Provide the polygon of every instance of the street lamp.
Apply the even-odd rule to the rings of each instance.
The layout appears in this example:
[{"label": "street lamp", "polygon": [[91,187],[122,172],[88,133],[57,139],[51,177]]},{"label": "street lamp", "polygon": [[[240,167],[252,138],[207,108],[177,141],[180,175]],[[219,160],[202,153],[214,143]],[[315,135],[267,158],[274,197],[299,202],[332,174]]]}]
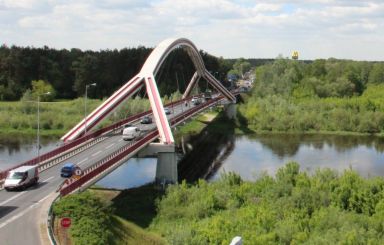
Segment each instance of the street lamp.
[{"label": "street lamp", "polygon": [[92,84],[87,84],[85,88],[85,94],[84,109],[84,119],[85,123],[84,130],[84,135],[86,134],[87,130],[87,91],[90,86],[95,86],[98,84],[94,83],[90,83]]},{"label": "street lamp", "polygon": [[38,163],[40,163],[40,96],[43,95],[47,95],[51,94],[51,92],[47,92],[40,95],[41,94],[38,94],[37,105],[37,153]]}]

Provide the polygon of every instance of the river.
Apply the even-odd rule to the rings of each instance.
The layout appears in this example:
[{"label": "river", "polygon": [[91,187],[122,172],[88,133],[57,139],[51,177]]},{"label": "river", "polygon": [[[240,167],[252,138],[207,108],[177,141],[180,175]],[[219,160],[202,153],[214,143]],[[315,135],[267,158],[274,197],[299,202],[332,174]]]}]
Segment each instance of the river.
[{"label": "river", "polygon": [[[199,172],[200,176],[204,176],[213,181],[223,173],[232,171],[238,173],[243,179],[253,180],[265,172],[272,175],[287,162],[292,161],[298,162],[302,170],[311,173],[317,169],[327,167],[341,172],[345,169],[352,168],[364,177],[375,176],[384,176],[384,138],[365,136],[312,135],[286,134],[264,134],[260,135],[226,137],[224,142],[209,146],[218,148],[215,158],[213,166],[205,166],[203,170]],[[154,180],[156,169],[156,159],[146,158],[144,159],[131,159],[96,184],[100,186],[119,189],[139,186]],[[36,140],[32,138],[19,137],[0,137],[0,169],[4,170],[15,164],[28,160],[37,155]],[[41,142],[42,148],[39,152],[43,153],[53,149],[60,144],[58,140],[42,137]],[[199,155],[203,158],[207,155],[199,149]]]}]

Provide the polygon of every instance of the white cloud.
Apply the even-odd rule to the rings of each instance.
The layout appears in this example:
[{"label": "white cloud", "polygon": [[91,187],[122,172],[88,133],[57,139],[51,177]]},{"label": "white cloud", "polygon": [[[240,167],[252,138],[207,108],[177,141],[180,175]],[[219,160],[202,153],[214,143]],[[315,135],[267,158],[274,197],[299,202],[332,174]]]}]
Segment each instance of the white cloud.
[{"label": "white cloud", "polygon": [[304,58],[310,59],[331,57],[376,60],[384,60],[384,49],[378,49],[384,41],[384,7],[383,1],[331,0],[296,1],[278,0],[265,1],[237,0],[156,0],[150,1],[132,0],[128,1],[120,0],[68,0],[24,0],[18,1],[0,0],[0,41],[8,44],[41,46],[46,45],[58,48],[104,49],[130,47],[139,45],[154,46],[162,40],[171,36],[176,37],[180,36],[190,38],[199,48],[216,55],[227,57],[276,57],[279,53],[288,56],[293,49],[298,49]]}]

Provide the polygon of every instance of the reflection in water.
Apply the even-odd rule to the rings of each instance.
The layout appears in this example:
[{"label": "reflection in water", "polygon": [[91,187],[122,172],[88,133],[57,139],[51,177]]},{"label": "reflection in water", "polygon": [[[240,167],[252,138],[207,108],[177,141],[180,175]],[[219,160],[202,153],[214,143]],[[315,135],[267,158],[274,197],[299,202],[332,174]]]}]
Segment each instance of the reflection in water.
[{"label": "reflection in water", "polygon": [[[37,156],[37,140],[35,136],[11,135],[13,136],[0,136],[0,171],[7,169],[23,162],[31,159]],[[40,136],[40,146],[41,144],[40,154],[43,154],[52,150],[59,146],[60,142],[57,138],[51,137],[44,137]]]},{"label": "reflection in water", "polygon": [[278,169],[291,160],[299,163],[302,169],[311,172],[318,168],[329,168],[334,169],[340,172],[351,167],[363,176],[384,176],[384,142],[382,138],[375,137],[351,136],[308,135],[295,135],[285,134],[283,135],[273,134],[271,135],[254,135],[249,137],[243,136],[236,139],[235,148],[231,155],[225,160],[220,169],[211,179],[216,179],[223,172],[233,171],[238,173],[245,179],[251,180],[258,176],[264,171],[273,176]]},{"label": "reflection in water", "polygon": [[149,183],[154,181],[156,172],[157,158],[131,158],[111,173],[96,183],[96,185],[108,188],[122,189],[136,187]]},{"label": "reflection in water", "polygon": [[235,137],[231,134],[214,134],[204,131],[193,139],[190,139],[187,144],[191,147],[182,147],[183,149],[187,148],[188,149],[181,160],[178,165],[178,176],[179,181],[185,180],[188,182],[192,182],[197,180],[200,178],[208,178],[211,174],[216,172],[220,167],[223,160],[227,158],[229,154],[233,151]]}]

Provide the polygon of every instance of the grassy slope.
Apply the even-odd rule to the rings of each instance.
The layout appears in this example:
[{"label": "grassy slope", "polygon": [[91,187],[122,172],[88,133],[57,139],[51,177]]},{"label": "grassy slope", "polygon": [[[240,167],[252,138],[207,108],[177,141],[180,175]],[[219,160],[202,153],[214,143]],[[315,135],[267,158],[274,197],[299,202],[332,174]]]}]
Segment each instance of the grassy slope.
[{"label": "grassy slope", "polygon": [[165,241],[159,236],[153,233],[149,232],[145,229],[149,224],[155,215],[155,199],[162,193],[155,190],[151,184],[140,188],[136,188],[122,191],[97,188],[91,190],[93,194],[97,196],[107,204],[112,206],[115,210],[113,218],[113,224],[112,231],[114,238],[114,244],[165,244]]},{"label": "grassy slope", "polygon": [[117,216],[113,216],[113,225],[112,232],[114,236],[114,244],[138,244],[145,245],[149,244],[154,245],[158,245],[165,244],[162,238],[155,234],[147,231],[136,225],[135,224]]}]

